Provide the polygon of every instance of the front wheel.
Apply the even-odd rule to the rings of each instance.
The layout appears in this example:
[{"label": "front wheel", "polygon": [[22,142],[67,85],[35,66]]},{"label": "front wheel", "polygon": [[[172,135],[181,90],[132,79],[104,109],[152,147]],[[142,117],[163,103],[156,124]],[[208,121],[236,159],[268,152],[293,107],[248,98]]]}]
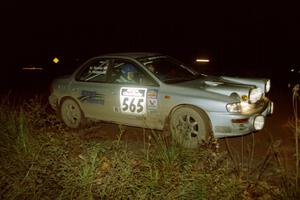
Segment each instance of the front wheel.
[{"label": "front wheel", "polygon": [[180,106],[174,110],[171,114],[170,119],[170,129],[172,134],[172,138],[178,143],[184,147],[189,148],[195,148],[205,141],[207,141],[210,135],[210,123],[208,118],[206,114],[201,110],[197,108],[190,106]]},{"label": "front wheel", "polygon": [[63,101],[60,107],[60,115],[62,119],[62,120],[68,127],[73,128],[78,128],[81,124],[83,120],[83,115],[81,110],[78,104],[73,100],[68,98]]}]

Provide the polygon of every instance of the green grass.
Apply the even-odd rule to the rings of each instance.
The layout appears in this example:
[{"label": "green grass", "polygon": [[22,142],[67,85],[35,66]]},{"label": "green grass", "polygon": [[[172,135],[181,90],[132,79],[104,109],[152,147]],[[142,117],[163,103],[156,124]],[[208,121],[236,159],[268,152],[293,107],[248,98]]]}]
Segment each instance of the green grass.
[{"label": "green grass", "polygon": [[25,102],[11,105],[5,97],[0,104],[0,163],[0,199],[137,199],[288,199],[298,199],[299,195],[294,178],[289,176],[284,170],[272,170],[283,167],[276,157],[278,151],[275,143],[270,144],[270,150],[263,161],[256,163],[248,163],[236,158],[232,151],[221,152],[218,147],[218,140],[211,141],[194,150],[181,148],[168,139],[153,131],[147,137],[143,129],[140,134],[144,134],[144,149],[140,151],[129,150],[129,144],[122,140],[124,132],[121,126],[119,137],[114,141],[89,140],[83,139],[79,136],[85,130],[78,132],[67,129],[48,108],[41,97],[36,97]]}]

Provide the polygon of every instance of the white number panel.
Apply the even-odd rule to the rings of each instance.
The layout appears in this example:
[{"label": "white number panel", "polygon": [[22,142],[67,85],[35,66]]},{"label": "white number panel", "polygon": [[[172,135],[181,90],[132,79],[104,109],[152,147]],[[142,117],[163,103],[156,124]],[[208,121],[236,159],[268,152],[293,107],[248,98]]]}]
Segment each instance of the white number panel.
[{"label": "white number panel", "polygon": [[145,114],[146,112],[146,97],[147,89],[145,88],[136,88],[126,87],[122,87],[120,90],[120,100],[121,112],[124,113],[139,115]]}]

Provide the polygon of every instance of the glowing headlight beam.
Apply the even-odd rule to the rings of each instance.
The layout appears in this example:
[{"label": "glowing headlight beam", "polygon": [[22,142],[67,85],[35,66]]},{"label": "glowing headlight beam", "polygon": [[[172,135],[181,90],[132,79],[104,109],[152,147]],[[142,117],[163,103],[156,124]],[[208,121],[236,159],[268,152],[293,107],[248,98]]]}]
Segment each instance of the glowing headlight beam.
[{"label": "glowing headlight beam", "polygon": [[260,100],[263,94],[261,88],[253,88],[255,89],[251,89],[249,96],[249,102],[251,103],[255,103],[259,100]]},{"label": "glowing headlight beam", "polygon": [[43,68],[37,67],[23,67],[22,70],[27,71],[39,71],[43,70]]},{"label": "glowing headlight beam", "polygon": [[239,102],[235,103],[230,103],[226,105],[226,108],[228,112],[236,113],[241,112],[241,103],[237,103]]},{"label": "glowing headlight beam", "polygon": [[211,61],[208,59],[196,59],[196,62],[201,63],[209,63]]},{"label": "glowing headlight beam", "polygon": [[265,88],[267,94],[270,90],[271,86],[271,82],[269,79],[266,83]]}]

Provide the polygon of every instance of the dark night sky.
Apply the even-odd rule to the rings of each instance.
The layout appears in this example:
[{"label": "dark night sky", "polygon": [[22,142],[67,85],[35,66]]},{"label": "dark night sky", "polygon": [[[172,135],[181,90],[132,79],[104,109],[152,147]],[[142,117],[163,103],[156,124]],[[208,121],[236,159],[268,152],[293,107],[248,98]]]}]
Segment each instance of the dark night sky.
[{"label": "dark night sky", "polygon": [[179,3],[154,3],[154,1],[127,2],[119,3],[87,3],[64,3],[52,1],[48,3],[42,2],[38,3],[14,2],[7,3],[2,7],[3,11],[1,15],[2,25],[1,31],[4,62],[0,67],[7,71],[16,67],[21,67],[27,64],[48,65],[51,58],[56,55],[64,58],[64,61],[76,58],[87,58],[104,53],[126,51],[152,51],[165,53],[176,57],[182,60],[191,61],[197,56],[208,56],[214,64],[223,69],[263,69],[268,70],[277,68],[284,69],[292,65],[300,65],[299,59],[300,51],[300,13],[297,6],[281,1],[281,3],[255,3],[255,1],[241,1],[244,3],[205,3],[200,1],[196,4],[188,4],[183,1]]}]

